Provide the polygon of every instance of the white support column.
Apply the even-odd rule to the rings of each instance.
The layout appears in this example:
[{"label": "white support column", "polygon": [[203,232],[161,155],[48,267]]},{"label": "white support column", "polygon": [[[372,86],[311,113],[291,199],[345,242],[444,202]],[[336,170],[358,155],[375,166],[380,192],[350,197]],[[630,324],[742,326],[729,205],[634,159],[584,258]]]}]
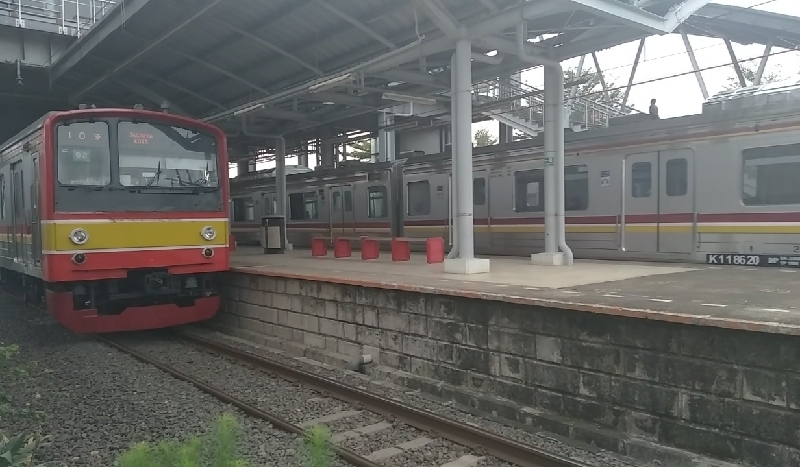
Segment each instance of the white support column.
[{"label": "white support column", "polygon": [[687,53],[689,57],[699,86],[704,99],[708,99],[709,95],[703,78],[701,73],[693,50],[687,34],[682,29],[681,34]]},{"label": "white support column", "polygon": [[451,183],[449,196],[450,198],[450,211],[449,215],[451,223],[452,235],[451,233],[452,247],[448,255],[449,259],[457,258],[459,251],[459,238],[458,225],[456,220],[458,191],[457,178],[457,168],[458,160],[457,141],[458,143],[456,120],[458,113],[458,100],[456,97],[458,86],[458,76],[456,62],[456,54],[454,53],[451,60],[451,139]]},{"label": "white support column", "polygon": [[[573,265],[573,254],[566,241],[565,190],[565,145],[564,124],[565,114],[563,111],[563,106],[559,105],[558,109],[562,111],[557,114],[558,121],[556,125],[557,131],[554,131],[556,138],[556,150],[555,167],[557,175],[556,179],[557,205],[557,243],[563,257],[563,265]],[[560,104],[564,102],[564,75],[561,67],[550,67],[554,69],[555,89],[553,92],[553,100]]]},{"label": "white support column", "polygon": [[545,224],[545,251],[531,256],[531,263],[541,265],[563,265],[563,255],[558,252],[558,227],[557,210],[558,206],[557,173],[556,163],[558,147],[558,132],[563,133],[563,128],[559,127],[559,115],[563,115],[562,108],[562,103],[557,100],[559,96],[557,92],[558,76],[559,71],[557,67],[544,66],[544,154],[545,158],[544,167],[544,198]]},{"label": "white support column", "polygon": [[645,38],[640,40],[640,41],[636,56],[633,65],[622,103],[623,109],[627,104],[627,103],[633,83],[635,76],[645,44]]},{"label": "white support column", "polygon": [[760,85],[767,62],[771,52],[773,45],[771,38],[766,45],[765,50],[754,78],[754,85]]},{"label": "white support column", "polygon": [[462,39],[457,42],[456,48],[455,61],[457,77],[456,86],[457,112],[454,116],[458,151],[455,155],[457,162],[455,175],[457,179],[457,202],[456,221],[458,225],[459,239],[459,249],[457,257],[445,260],[444,269],[446,273],[459,274],[466,274],[487,273],[490,269],[490,261],[486,259],[478,259],[474,257],[473,185],[472,142],[472,100],[471,45],[470,40]]},{"label": "white support column", "polygon": [[[275,138],[277,142],[276,149],[276,198],[277,210],[276,215],[284,216],[285,222],[289,220],[286,214],[287,197],[286,176],[286,144],[283,136],[279,136]],[[286,249],[291,250],[293,249],[287,238],[286,243]],[[284,231],[284,236],[287,234]]]},{"label": "white support column", "polygon": [[[379,132],[379,161],[384,162],[395,161],[395,134],[394,130],[385,130],[381,129]],[[394,124],[394,115],[385,111],[381,111],[379,114],[379,127],[388,126]]]}]

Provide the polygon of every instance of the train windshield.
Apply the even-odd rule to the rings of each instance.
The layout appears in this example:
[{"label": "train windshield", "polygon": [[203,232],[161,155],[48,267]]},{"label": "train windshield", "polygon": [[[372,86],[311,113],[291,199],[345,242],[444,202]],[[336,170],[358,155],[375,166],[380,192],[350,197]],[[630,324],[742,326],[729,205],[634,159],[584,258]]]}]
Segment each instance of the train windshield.
[{"label": "train windshield", "polygon": [[82,122],[61,125],[58,129],[58,180],[62,185],[77,186],[102,187],[111,184],[111,155],[109,141],[109,125],[105,122]]},{"label": "train windshield", "polygon": [[165,188],[188,187],[219,187],[217,160],[217,148],[216,141],[212,136],[189,129],[166,125],[136,122],[119,122],[119,183],[126,187],[156,187]]}]

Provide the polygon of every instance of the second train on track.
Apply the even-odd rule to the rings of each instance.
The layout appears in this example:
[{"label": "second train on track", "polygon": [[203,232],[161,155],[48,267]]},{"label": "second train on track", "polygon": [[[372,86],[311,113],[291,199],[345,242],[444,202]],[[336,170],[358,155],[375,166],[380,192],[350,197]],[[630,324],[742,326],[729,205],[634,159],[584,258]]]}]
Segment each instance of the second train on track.
[{"label": "second train on track", "polygon": [[[581,133],[566,133],[566,239],[578,258],[635,259],[766,265],[764,255],[793,256],[800,251],[800,86],[773,85],[721,96],[706,103],[702,114],[662,120],[646,119]],[[312,237],[404,236],[414,238],[443,237],[449,241],[452,227],[450,157],[448,153],[407,158],[390,163],[358,164],[331,170],[298,170],[287,178],[287,237],[294,245],[309,246]],[[475,244],[477,254],[526,256],[544,250],[544,184],[542,139],[536,139],[474,149],[473,187]],[[259,242],[259,217],[275,212],[275,179],[270,170],[239,176],[232,181],[233,215],[232,231],[240,243]]]}]

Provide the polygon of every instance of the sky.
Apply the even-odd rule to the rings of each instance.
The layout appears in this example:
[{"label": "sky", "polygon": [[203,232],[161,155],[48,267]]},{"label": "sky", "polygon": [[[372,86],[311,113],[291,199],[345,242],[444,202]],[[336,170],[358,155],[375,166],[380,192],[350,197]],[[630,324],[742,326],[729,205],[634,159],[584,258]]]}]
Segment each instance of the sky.
[{"label": "sky", "polygon": [[[666,118],[701,113],[703,97],[694,74],[660,80],[652,83],[636,84],[677,74],[693,71],[680,34],[647,37],[631,91],[628,104],[641,111],[647,112],[651,98],[656,98],[661,118]],[[598,52],[597,57],[607,83],[622,86],[627,84],[638,47],[638,41]],[[689,36],[700,69],[730,63],[731,59],[722,39]],[[800,17],[800,0],[717,0],[713,2]],[[764,74],[779,73],[783,78],[800,77],[800,51],[770,57]],[[736,76],[732,65],[702,72],[710,96],[722,91],[728,83],[728,79]],[[733,47],[738,60],[759,57],[764,53],[764,45],[742,45],[734,43]],[[543,87],[543,70],[539,68],[523,73],[523,81],[532,86]],[[473,132],[484,127],[497,137],[498,122],[490,121],[473,124]],[[576,69],[580,59],[576,58],[562,63],[563,68]],[[591,57],[587,56],[583,69],[595,69]],[[758,66],[758,60],[746,62],[752,69]],[[274,164],[259,164],[258,169],[270,167]],[[288,159],[286,164],[295,164],[296,160]],[[773,54],[783,49],[773,48]]]}]

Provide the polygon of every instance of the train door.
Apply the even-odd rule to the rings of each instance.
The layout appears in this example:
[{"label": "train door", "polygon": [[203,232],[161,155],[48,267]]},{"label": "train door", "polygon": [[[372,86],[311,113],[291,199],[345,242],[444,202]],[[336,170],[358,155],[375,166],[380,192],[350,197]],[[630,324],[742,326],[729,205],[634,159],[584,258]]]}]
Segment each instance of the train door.
[{"label": "train door", "polygon": [[16,262],[24,262],[27,250],[25,238],[26,223],[24,196],[24,176],[20,161],[11,165],[12,193],[12,216],[13,256]]},{"label": "train door", "polygon": [[628,155],[625,167],[625,177],[624,230],[621,244],[627,251],[657,253],[691,253],[693,245],[694,231],[694,186],[693,172],[694,162],[692,150],[685,149]]},{"label": "train door", "polygon": [[475,247],[480,249],[487,248],[490,244],[490,236],[489,187],[489,173],[485,170],[479,170],[474,172],[473,179],[473,198],[474,240]]},{"label": "train door", "polygon": [[659,152],[659,222],[658,251],[664,253],[691,253],[693,249],[694,235],[694,166],[693,151],[689,149],[682,149]]},{"label": "train door", "polygon": [[658,199],[659,191],[658,183],[659,157],[657,152],[628,155],[625,162],[625,195],[622,240],[622,246],[626,251],[639,252],[658,252],[658,217],[659,203]]},{"label": "train door", "polygon": [[348,236],[350,237],[355,236],[355,218],[353,206],[353,188],[350,184],[349,185],[333,186],[329,188],[330,211],[330,227],[331,237]]},{"label": "train door", "polygon": [[[33,261],[37,266],[41,264],[41,235],[40,226],[39,195],[39,177],[34,175],[33,182],[30,187],[31,213],[31,233],[32,237],[31,242],[32,247],[31,250]],[[38,175],[38,154],[34,154],[33,159],[33,173]]]}]

